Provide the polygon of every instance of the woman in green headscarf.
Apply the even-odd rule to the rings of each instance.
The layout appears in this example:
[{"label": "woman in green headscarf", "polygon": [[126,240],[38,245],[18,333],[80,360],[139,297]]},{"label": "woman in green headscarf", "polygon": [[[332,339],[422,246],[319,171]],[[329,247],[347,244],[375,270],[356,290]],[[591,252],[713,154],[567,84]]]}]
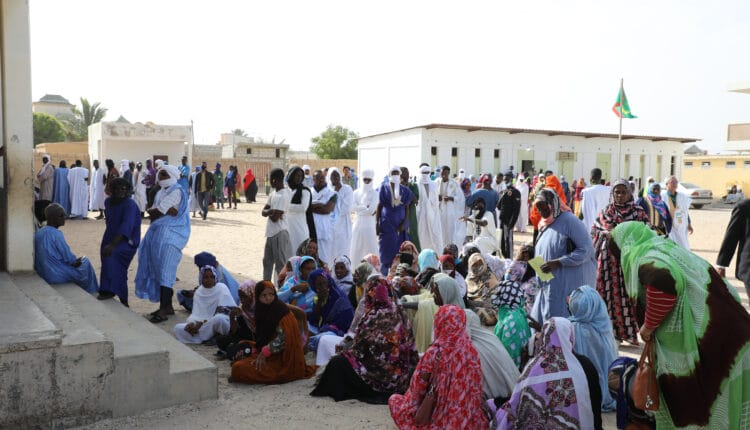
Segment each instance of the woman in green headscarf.
[{"label": "woman in green headscarf", "polygon": [[750,316],[742,305],[735,289],[706,261],[668,239],[659,236],[644,223],[631,221],[620,224],[611,233],[620,254],[628,294],[645,308],[645,318],[640,333],[643,340],[655,340],[656,372],[661,395],[660,407],[656,414],[657,428],[697,427],[733,429],[738,428],[750,428]]}]

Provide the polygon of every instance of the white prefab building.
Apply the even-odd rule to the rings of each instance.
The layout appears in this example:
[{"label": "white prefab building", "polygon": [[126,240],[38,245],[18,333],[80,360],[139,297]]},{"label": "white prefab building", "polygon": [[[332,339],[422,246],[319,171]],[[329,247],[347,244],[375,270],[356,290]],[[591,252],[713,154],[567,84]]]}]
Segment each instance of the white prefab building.
[{"label": "white prefab building", "polygon": [[186,145],[191,141],[192,135],[191,126],[162,125],[150,123],[143,124],[139,123],[132,124],[125,122],[100,122],[89,126],[88,132],[89,137],[88,146],[91,160],[98,160],[103,167],[105,159],[112,159],[118,168],[120,160],[124,159],[144,162],[148,159],[163,159],[170,164],[179,165],[181,159],[186,152]]},{"label": "white prefab building", "polygon": [[584,177],[588,180],[592,168],[602,168],[604,179],[653,176],[660,179],[672,173],[680,177],[684,144],[699,141],[693,138],[623,135],[619,144],[617,134],[456,125],[444,124],[429,124],[360,138],[358,142],[358,163],[360,171],[369,168],[375,170],[377,179],[385,176],[390,167],[395,165],[408,167],[412,176],[418,176],[417,167],[424,162],[434,167],[448,164],[454,174],[462,167],[467,175],[488,172],[496,173],[507,171],[512,165],[514,172],[538,172],[542,170],[552,170],[557,176],[564,175],[569,179]]}]

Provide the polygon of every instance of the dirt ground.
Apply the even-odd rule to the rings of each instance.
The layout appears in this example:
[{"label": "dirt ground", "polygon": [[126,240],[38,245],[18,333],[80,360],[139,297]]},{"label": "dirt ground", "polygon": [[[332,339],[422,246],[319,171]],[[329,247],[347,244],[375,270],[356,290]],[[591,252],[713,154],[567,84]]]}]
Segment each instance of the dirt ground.
[{"label": "dirt ground", "polygon": [[[351,400],[338,403],[328,398],[309,397],[315,378],[280,385],[266,386],[252,386],[228,383],[229,365],[228,361],[218,361],[219,399],[186,404],[148,412],[141,415],[101,421],[83,428],[92,429],[177,429],[245,429],[249,427],[324,429],[395,429],[386,406],[374,406]],[[258,279],[262,276],[262,257],[265,240],[265,220],[260,214],[266,198],[260,195],[256,204],[239,203],[237,210],[227,209],[209,212],[208,219],[192,218],[191,236],[178,270],[179,280],[174,289],[191,288],[196,285],[197,273],[192,256],[202,251],[209,251],[242,282],[249,278]],[[707,260],[714,263],[728,221],[731,207],[718,203],[700,210],[690,211],[696,233],[690,238],[693,250]],[[69,221],[62,229],[74,253],[89,256],[98,273],[100,265],[99,252],[100,241],[104,230],[104,222],[92,219],[96,214],[92,212],[87,220]],[[128,272],[131,288],[130,305],[134,312],[145,314],[155,309],[157,305],[133,296],[133,282],[137,263],[137,256]],[[183,321],[189,315],[183,310],[177,310],[177,315],[159,325],[170,334],[174,324]],[[214,347],[190,346],[213,362]],[[615,429],[615,414],[609,413],[603,416],[606,429]],[[635,356],[640,352],[637,348],[621,345],[621,354]],[[531,239],[529,234],[516,234],[515,240],[516,246]],[[727,271],[734,286],[743,285],[733,278],[734,266]],[[743,288],[738,288],[746,305],[747,301]],[[144,235],[149,224],[147,220],[141,229]]]}]

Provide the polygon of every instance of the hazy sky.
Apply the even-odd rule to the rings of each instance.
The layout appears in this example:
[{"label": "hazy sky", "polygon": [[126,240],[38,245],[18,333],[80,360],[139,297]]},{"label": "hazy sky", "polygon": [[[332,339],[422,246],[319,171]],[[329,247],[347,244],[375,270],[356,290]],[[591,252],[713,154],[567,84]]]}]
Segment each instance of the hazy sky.
[{"label": "hazy sky", "polygon": [[528,1],[524,2],[470,1],[188,1],[31,0],[32,85],[34,101],[47,93],[63,95],[76,105],[81,95],[110,109],[106,121],[123,115],[130,121],[183,124],[195,121],[195,144],[217,143],[220,133],[237,128],[302,149],[329,124],[342,124],[362,136],[436,122],[470,125],[535,128],[617,133],[618,120],[611,110],[622,77],[635,119],[624,121],[624,133],[700,138],[699,146],[712,152],[722,150],[728,122],[750,122],[750,95],[726,92],[729,83],[750,82],[750,5],[745,1]]}]

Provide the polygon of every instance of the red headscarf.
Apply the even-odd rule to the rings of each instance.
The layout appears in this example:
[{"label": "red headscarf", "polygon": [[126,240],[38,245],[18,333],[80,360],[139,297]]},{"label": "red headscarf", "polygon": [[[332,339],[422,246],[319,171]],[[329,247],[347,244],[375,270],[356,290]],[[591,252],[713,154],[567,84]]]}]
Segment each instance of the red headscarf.
[{"label": "red headscarf", "polygon": [[248,186],[255,180],[255,177],[251,168],[248,168],[245,174],[244,179],[244,187],[243,185],[244,190],[247,190]]}]

